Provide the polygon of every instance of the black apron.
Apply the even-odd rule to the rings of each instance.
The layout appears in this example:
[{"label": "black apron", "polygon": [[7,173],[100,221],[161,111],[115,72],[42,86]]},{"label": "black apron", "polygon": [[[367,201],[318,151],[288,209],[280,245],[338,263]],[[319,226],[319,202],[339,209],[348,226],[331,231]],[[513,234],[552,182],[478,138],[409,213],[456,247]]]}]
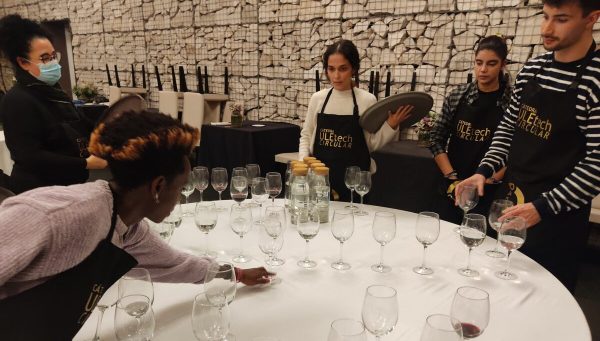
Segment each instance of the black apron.
[{"label": "black apron", "polygon": [[362,170],[370,170],[370,155],[364,135],[363,129],[359,126],[359,112],[353,88],[352,95],[354,107],[352,116],[346,115],[325,114],[325,108],[333,91],[333,87],[327,95],[320,112],[317,116],[317,122],[316,135],[313,147],[313,155],[326,164],[330,169],[330,177],[329,177],[331,189],[337,193],[340,201],[350,201],[350,191],[345,185],[344,179],[346,167],[353,166],[358,166]]},{"label": "black apron", "polygon": [[71,340],[77,333],[91,314],[104,292],[129,270],[137,264],[136,260],[124,250],[112,244],[111,240],[116,226],[116,212],[113,207],[110,230],[107,236],[87,258],[74,267],[53,277],[44,283],[13,296],[0,300],[0,338],[7,340]]},{"label": "black apron", "polygon": [[[480,94],[479,99],[470,104],[466,102],[464,96],[457,107],[452,123],[452,129],[448,147],[448,156],[450,163],[458,175],[458,179],[466,179],[475,173],[481,160],[489,148],[494,133],[503,114],[501,103],[504,91],[502,85],[499,90],[489,94]],[[454,188],[459,181],[451,180],[440,177],[440,190],[437,207],[441,219],[458,224],[462,223],[463,211],[454,204]],[[484,190],[485,195],[479,199],[477,206],[469,212],[482,214],[487,217],[497,186],[487,184]],[[482,100],[483,96],[487,96],[486,101]]]},{"label": "black apron", "polygon": [[[586,155],[586,140],[577,123],[575,111],[578,85],[584,71],[592,58],[595,48],[594,44],[578,70],[576,76],[564,94],[542,88],[536,80],[544,65],[525,86],[522,95],[521,103],[507,162],[507,170],[504,184],[498,194],[518,204],[531,202],[556,187],[572,172],[574,168]],[[585,247],[589,233],[589,225],[590,203],[577,210],[566,212],[544,219],[536,225],[528,229],[526,240],[521,250],[551,272],[571,291],[575,289],[578,259]]]}]

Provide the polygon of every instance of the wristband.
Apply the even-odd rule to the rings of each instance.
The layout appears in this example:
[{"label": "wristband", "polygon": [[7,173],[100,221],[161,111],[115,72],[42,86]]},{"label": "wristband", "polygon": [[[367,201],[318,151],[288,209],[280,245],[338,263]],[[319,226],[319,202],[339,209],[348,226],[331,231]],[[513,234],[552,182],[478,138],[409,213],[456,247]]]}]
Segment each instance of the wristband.
[{"label": "wristband", "polygon": [[455,177],[458,177],[458,173],[454,170],[446,174],[444,174],[445,179],[446,178]]}]

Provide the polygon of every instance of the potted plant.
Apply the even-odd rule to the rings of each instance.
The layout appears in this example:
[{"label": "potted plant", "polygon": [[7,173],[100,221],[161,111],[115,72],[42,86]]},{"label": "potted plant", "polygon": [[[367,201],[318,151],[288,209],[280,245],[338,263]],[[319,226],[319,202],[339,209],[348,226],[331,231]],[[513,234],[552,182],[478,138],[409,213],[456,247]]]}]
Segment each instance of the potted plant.
[{"label": "potted plant", "polygon": [[434,111],[429,111],[429,113],[418,122],[415,125],[415,130],[417,134],[418,138],[418,146],[428,147],[431,143],[430,138],[431,140],[431,132],[435,124],[438,114]]},{"label": "potted plant", "polygon": [[77,96],[77,98],[85,102],[85,103],[89,103],[93,102],[95,98],[99,95],[99,92],[96,86],[92,84],[86,84],[82,86],[80,86],[76,85],[73,89],[73,93]]}]

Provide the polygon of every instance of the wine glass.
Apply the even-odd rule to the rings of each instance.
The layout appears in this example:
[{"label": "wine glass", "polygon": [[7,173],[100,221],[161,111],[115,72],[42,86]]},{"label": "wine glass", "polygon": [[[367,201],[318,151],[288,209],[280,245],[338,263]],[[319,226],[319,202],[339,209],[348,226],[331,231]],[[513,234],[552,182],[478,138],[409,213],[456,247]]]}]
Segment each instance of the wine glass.
[{"label": "wine glass", "polygon": [[242,176],[232,176],[230,188],[230,192],[231,198],[241,206],[241,203],[247,198],[248,194],[247,178]]},{"label": "wine glass", "polygon": [[[463,211],[463,218],[467,214],[469,210],[473,209],[477,205],[479,198],[477,187],[472,185],[465,185],[462,190],[458,198],[458,205]],[[454,232],[459,232],[460,226],[454,228]]]},{"label": "wine glass", "polygon": [[257,164],[247,164],[246,167],[247,171],[247,175],[250,182],[255,178],[261,176],[260,166]]},{"label": "wine glass", "polygon": [[[197,340],[202,341],[208,341],[225,340],[228,335],[230,327],[230,313],[228,305],[214,305],[207,297],[206,293],[199,293],[194,300],[192,314],[192,326],[193,332]],[[223,301],[225,300],[222,293],[221,295]]]},{"label": "wine glass", "polygon": [[510,257],[513,250],[517,250],[524,244],[526,237],[526,221],[521,217],[515,216],[505,219],[502,223],[502,225],[499,230],[499,240],[503,247],[507,249],[507,261],[505,270],[501,271],[495,273],[496,277],[506,280],[513,280],[519,278],[516,274],[509,272],[510,262]]},{"label": "wine glass", "polygon": [[212,263],[207,270],[204,280],[204,292],[209,302],[215,306],[221,307],[231,303],[235,299],[237,289],[235,271],[233,264],[225,262],[220,262],[216,263]]},{"label": "wine glass", "polygon": [[183,216],[186,217],[193,216],[193,213],[189,211],[187,207],[189,196],[194,192],[195,188],[194,176],[193,172],[190,172],[189,174],[186,182],[182,188],[181,191],[185,198],[185,202],[186,206],[184,210],[183,211]]},{"label": "wine glass", "polygon": [[110,287],[105,291],[102,294],[96,306],[99,312],[97,322],[97,324],[94,336],[91,341],[96,341],[101,340],[99,336],[104,314],[107,309],[118,301],[118,283]]},{"label": "wine glass", "polygon": [[351,204],[345,207],[353,210],[358,208],[357,207],[357,206],[353,204],[353,193],[357,184],[358,180],[357,176],[361,169],[357,166],[351,166],[346,168],[345,173],[344,181],[347,188],[351,191],[350,203]]},{"label": "wine glass", "polygon": [[372,285],[367,288],[362,309],[362,319],[365,327],[371,334],[375,335],[376,340],[380,340],[382,336],[386,335],[394,329],[398,319],[398,308],[397,293],[395,289],[387,286],[379,285]]},{"label": "wine glass", "polygon": [[195,188],[199,191],[200,195],[200,202],[204,201],[203,200],[203,191],[208,187],[209,181],[209,172],[207,167],[202,166],[198,166],[193,168],[194,180]]},{"label": "wine glass", "polygon": [[[252,193],[252,200],[257,203],[260,208],[262,214],[262,204],[268,199],[269,195],[266,188],[266,178],[260,177],[255,177],[252,181],[251,191]],[[258,220],[256,220],[257,224],[262,222],[262,218],[259,214]]]},{"label": "wine glass", "polygon": [[277,196],[281,193],[282,189],[282,181],[281,174],[277,172],[268,172],[266,175],[266,189],[268,193],[272,200],[272,204],[274,207],[274,201]]},{"label": "wine glass", "polygon": [[489,294],[485,291],[475,287],[465,286],[457,289],[452,303],[450,316],[454,319],[459,321],[464,339],[469,339],[477,337],[483,333],[489,322],[490,307]]},{"label": "wine glass", "polygon": [[135,294],[121,297],[117,302],[115,312],[115,334],[118,340],[150,340],[154,337],[155,321],[150,299],[144,295]]},{"label": "wine glass", "polygon": [[243,238],[249,231],[251,227],[252,221],[252,215],[251,208],[247,206],[237,205],[232,205],[230,212],[230,225],[233,232],[237,234],[240,238],[240,253],[232,259],[233,261],[239,263],[244,263],[249,261],[251,257],[244,255],[243,247]]},{"label": "wine glass", "polygon": [[[227,188],[228,184],[228,180],[227,169],[220,167],[216,167],[211,170],[211,184],[214,190],[218,192],[219,196],[219,201],[222,201],[221,195],[223,191]],[[226,209],[220,206],[218,209],[219,211],[223,211]]]},{"label": "wine glass", "polygon": [[498,232],[496,245],[494,249],[486,251],[486,255],[490,257],[497,258],[501,258],[505,256],[505,253],[501,251],[499,247],[500,245],[499,231],[501,227],[502,223],[497,220],[503,215],[503,211],[508,208],[514,206],[514,204],[512,201],[503,199],[497,199],[492,202],[489,213],[488,218],[489,223],[492,228],[497,232]]},{"label": "wine glass", "polygon": [[438,239],[440,229],[439,214],[432,212],[422,212],[418,214],[415,231],[416,239],[424,246],[423,258],[421,266],[414,267],[413,271],[418,274],[423,275],[428,275],[434,272],[431,268],[426,267],[425,263],[426,251],[427,247],[432,244]]},{"label": "wine glass", "polygon": [[172,224],[166,223],[155,223],[146,218],[144,219],[148,225],[153,231],[157,232],[160,237],[168,243],[169,243],[170,240],[174,231],[174,227]]},{"label": "wine glass", "polygon": [[371,173],[368,171],[360,171],[357,176],[358,177],[357,182],[355,189],[360,196],[361,200],[361,206],[359,211],[354,214],[360,216],[369,215],[364,209],[363,198],[370,190],[372,185],[371,180]]},{"label": "wine glass", "polygon": [[309,258],[309,241],[315,237],[318,233],[320,224],[318,211],[314,209],[310,210],[300,210],[297,214],[296,224],[296,228],[301,237],[305,239],[306,243],[305,252],[305,257],[297,262],[297,265],[307,269],[316,267],[317,263]]},{"label": "wine glass", "polygon": [[348,240],[353,234],[354,230],[354,216],[352,210],[342,209],[335,209],[334,212],[331,224],[331,230],[334,237],[336,239],[340,242],[340,256],[339,260],[331,264],[331,267],[338,270],[347,270],[351,268],[350,264],[343,261],[343,246],[344,242]]},{"label": "wine glass", "polygon": [[235,176],[243,176],[247,178],[248,178],[248,172],[246,168],[244,167],[234,167],[232,171],[232,177]]},{"label": "wine glass", "polygon": [[196,206],[195,211],[194,221],[198,229],[205,234],[205,248],[203,255],[206,256],[214,256],[215,254],[210,252],[209,245],[209,232],[214,229],[217,223],[218,219],[218,213],[214,202],[198,202]]},{"label": "wine glass", "polygon": [[349,319],[337,319],[331,323],[330,330],[327,341],[367,341],[366,333],[365,328],[362,322]]},{"label": "wine glass", "polygon": [[420,341],[459,341],[463,340],[462,329],[459,321],[447,315],[439,314],[435,314],[427,317],[421,336]]},{"label": "wine glass", "polygon": [[144,295],[150,299],[150,304],[152,304],[154,299],[153,284],[148,270],[144,268],[133,268],[126,273],[126,274],[122,276],[118,283],[118,297],[121,298],[130,295]]},{"label": "wine glass", "polygon": [[269,266],[276,266],[282,264],[273,264],[273,255],[277,253],[282,248],[283,244],[283,236],[284,235],[280,234],[275,237],[272,236],[270,231],[271,229],[265,223],[259,225],[259,248],[267,257],[264,262]]},{"label": "wine glass", "polygon": [[382,273],[386,273],[391,271],[391,267],[383,263],[384,246],[395,238],[396,232],[396,217],[393,213],[380,211],[375,213],[372,228],[373,238],[381,245],[380,252],[380,262],[371,266],[371,270]]},{"label": "wine glass", "polygon": [[466,268],[459,268],[458,273],[467,277],[475,277],[479,275],[479,272],[470,268],[470,258],[472,249],[482,244],[486,235],[486,219],[483,215],[477,214],[466,214],[463,220],[463,222],[459,231],[461,240],[468,248],[468,262]]},{"label": "wine glass", "polygon": [[183,215],[182,212],[181,204],[177,203],[173,208],[169,215],[163,219],[163,220],[160,224],[166,225],[169,226],[166,230],[170,230],[171,235],[174,231],[174,229],[178,228],[181,224]]},{"label": "wine glass", "polygon": [[[287,221],[286,215],[284,207],[274,206],[266,207],[265,212],[265,221],[264,223],[268,230],[269,234],[272,238],[276,239],[282,234],[285,229]],[[285,259],[278,258],[277,254],[281,247],[275,250],[271,258],[271,266],[280,266],[285,263]]]}]

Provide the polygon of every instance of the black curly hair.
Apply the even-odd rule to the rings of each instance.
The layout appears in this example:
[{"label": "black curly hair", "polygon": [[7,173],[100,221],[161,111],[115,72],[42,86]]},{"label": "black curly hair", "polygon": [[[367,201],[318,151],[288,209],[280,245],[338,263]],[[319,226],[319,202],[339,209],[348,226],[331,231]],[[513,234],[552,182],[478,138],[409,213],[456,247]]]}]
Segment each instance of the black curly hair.
[{"label": "black curly hair", "polygon": [[0,19],[0,50],[3,56],[9,60],[15,68],[17,65],[17,57],[27,58],[31,48],[31,41],[35,38],[44,38],[52,41],[52,35],[37,22],[21,17],[20,15],[12,14],[4,17]]},{"label": "black curly hair", "polygon": [[144,110],[142,111],[128,111],[113,117],[103,117],[91,136],[88,149],[90,153],[106,160],[116,182],[121,188],[132,189],[150,181],[155,178],[162,175],[170,182],[178,175],[184,172],[184,158],[189,156],[193,148],[199,140],[199,130],[177,120],[167,115],[152,111]]}]

